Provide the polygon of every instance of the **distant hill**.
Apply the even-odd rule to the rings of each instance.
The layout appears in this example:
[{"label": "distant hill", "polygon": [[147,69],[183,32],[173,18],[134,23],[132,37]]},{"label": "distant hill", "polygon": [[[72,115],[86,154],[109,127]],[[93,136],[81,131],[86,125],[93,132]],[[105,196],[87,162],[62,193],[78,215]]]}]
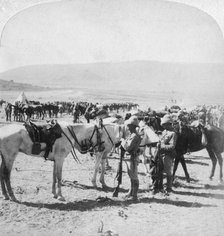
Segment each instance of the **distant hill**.
[{"label": "distant hill", "polygon": [[47,90],[50,88],[47,88],[39,86],[34,86],[30,84],[24,83],[19,83],[15,82],[12,80],[4,80],[0,79],[0,91],[11,91],[15,90],[22,91],[31,91],[36,90],[34,91],[39,90]]},{"label": "distant hill", "polygon": [[[224,83],[224,64],[200,64],[168,63],[148,61],[137,61],[135,62],[105,63],[58,65],[38,65],[22,67],[5,72],[0,74],[0,79],[11,81],[12,80],[19,83],[26,83],[29,81],[32,85],[59,88],[90,88],[120,90],[127,90],[162,91],[170,91],[202,93],[214,94],[223,93]],[[8,82],[10,87],[15,87],[14,82]]]}]

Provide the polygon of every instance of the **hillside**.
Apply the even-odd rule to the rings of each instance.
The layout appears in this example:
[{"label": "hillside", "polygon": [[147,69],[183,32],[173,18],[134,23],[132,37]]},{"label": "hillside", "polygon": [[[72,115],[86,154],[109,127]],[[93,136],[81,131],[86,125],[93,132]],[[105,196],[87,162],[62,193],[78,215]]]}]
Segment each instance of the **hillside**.
[{"label": "hillside", "polygon": [[69,65],[38,65],[22,67],[5,72],[0,74],[0,78],[9,81],[13,80],[14,82],[21,83],[27,83],[27,81],[36,86],[41,86],[59,88],[93,88],[95,87],[99,89],[133,90],[156,91],[172,91],[202,93],[207,93],[216,95],[223,93],[222,89],[224,86],[223,76],[224,78],[224,68],[223,64],[194,64],[172,63],[167,63],[148,61],[138,61],[134,62],[112,63],[73,64]]},{"label": "hillside", "polygon": [[19,83],[15,82],[12,80],[4,80],[0,79],[0,91],[13,91],[17,90],[22,91],[31,91],[36,90],[34,91],[38,90],[42,91],[43,90],[48,90],[49,88],[39,86],[35,86],[27,83]]}]

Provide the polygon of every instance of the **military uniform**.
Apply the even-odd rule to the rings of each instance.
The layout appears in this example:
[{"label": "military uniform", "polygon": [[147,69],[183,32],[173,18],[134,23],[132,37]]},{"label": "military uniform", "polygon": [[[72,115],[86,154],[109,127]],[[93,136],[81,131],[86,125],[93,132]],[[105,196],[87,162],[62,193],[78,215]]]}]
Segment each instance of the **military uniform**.
[{"label": "military uniform", "polygon": [[173,167],[175,156],[176,154],[175,149],[177,138],[177,134],[173,131],[164,130],[162,134],[160,150],[163,164],[163,171],[166,173],[167,177],[167,191],[170,191],[172,188],[172,183]]},{"label": "military uniform", "polygon": [[[153,186],[155,191],[163,189],[163,172],[167,173],[166,174],[167,180],[167,189],[166,189],[169,193],[172,189],[172,185],[173,177],[172,179],[174,161],[176,153],[175,148],[176,147],[177,135],[174,131],[166,129],[162,132],[162,134],[160,139],[159,150],[159,154],[158,163],[160,167],[157,169],[159,169],[159,173],[157,173]],[[171,117],[167,115],[163,117],[161,121],[161,125],[168,124],[172,124],[173,121]]]},{"label": "military uniform", "polygon": [[[127,197],[132,197],[135,201],[137,198],[137,194],[139,186],[138,171],[138,150],[141,142],[141,138],[136,132],[132,132],[125,140],[122,141],[121,146],[123,147],[127,154],[127,159],[125,160],[127,167],[128,174],[131,182],[131,187],[127,195]],[[132,117],[129,119],[127,124],[135,125],[137,127],[138,124],[135,118]]]}]

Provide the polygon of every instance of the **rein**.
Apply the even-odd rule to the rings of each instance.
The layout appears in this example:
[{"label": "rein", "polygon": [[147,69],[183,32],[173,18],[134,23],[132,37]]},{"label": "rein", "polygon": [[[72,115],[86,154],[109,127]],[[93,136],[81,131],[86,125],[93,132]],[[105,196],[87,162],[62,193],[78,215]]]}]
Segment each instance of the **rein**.
[{"label": "rein", "polygon": [[105,126],[106,125],[102,125],[102,126],[106,132],[113,146],[114,146],[114,143],[111,138]]},{"label": "rein", "polygon": [[71,127],[68,126],[68,128],[67,126],[68,130],[73,138],[80,148],[82,154],[86,153],[87,152],[91,151],[92,148],[94,148],[99,145],[97,142],[97,144],[93,146],[92,141],[92,139],[94,135],[97,130],[97,127],[95,126],[91,136],[89,140],[88,138],[88,140],[90,144],[90,148],[84,151],[82,151],[83,146],[82,145],[78,140],[78,139],[74,131]]},{"label": "rein", "polygon": [[72,143],[72,142],[65,132],[62,130],[62,132],[68,140],[70,143],[72,147],[72,151],[71,152],[73,157],[76,162],[80,163],[80,162],[75,151],[74,146]]}]

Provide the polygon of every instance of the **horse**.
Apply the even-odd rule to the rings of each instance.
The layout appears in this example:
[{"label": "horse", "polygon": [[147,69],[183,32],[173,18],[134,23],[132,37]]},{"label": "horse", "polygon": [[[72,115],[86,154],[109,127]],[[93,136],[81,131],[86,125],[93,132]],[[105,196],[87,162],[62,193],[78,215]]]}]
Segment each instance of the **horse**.
[{"label": "horse", "polygon": [[220,169],[219,178],[222,183],[223,179],[223,173],[222,169],[223,165],[223,161],[221,153],[224,151],[224,131],[217,127],[210,125],[203,126],[199,124],[197,127],[193,127],[185,125],[179,122],[179,129],[176,147],[176,156],[174,164],[173,176],[174,178],[178,165],[180,161],[185,173],[186,178],[189,183],[190,180],[189,173],[188,173],[184,157],[183,155],[188,152],[192,152],[199,151],[205,148],[207,151],[212,162],[211,172],[209,177],[212,181],[215,172],[217,161],[218,160],[219,165]]},{"label": "horse", "polygon": [[139,149],[139,154],[143,156],[143,162],[145,170],[146,175],[149,176],[150,176],[150,169],[151,159],[153,155],[152,152],[152,147],[155,147],[155,143],[156,145],[159,141],[159,137],[157,133],[155,132],[153,128],[148,125],[149,124],[144,121],[140,121],[139,124],[140,128],[139,128],[138,132],[140,135],[142,140],[141,141]]},{"label": "horse", "polygon": [[[92,124],[70,124],[66,122],[60,122],[61,136],[57,138],[52,146],[47,158],[54,162],[53,169],[53,178],[52,189],[53,197],[59,200],[64,201],[65,199],[62,194],[61,187],[62,173],[62,169],[64,160],[73,149],[74,153],[74,148],[81,153],[87,153],[88,150],[92,149],[96,150],[97,156],[99,155],[96,166],[99,165],[101,158],[104,154],[103,152],[97,152],[97,148],[99,147],[99,133],[96,125]],[[10,176],[13,164],[18,153],[21,152],[27,155],[32,156],[36,156],[43,157],[46,151],[46,143],[39,143],[39,151],[35,150],[35,146],[27,130],[24,125],[20,124],[10,124],[0,128],[0,148],[1,156],[0,179],[3,196],[7,200],[12,199],[10,200],[16,201],[16,198],[13,192],[11,187]],[[107,127],[108,131],[103,131],[102,136],[103,138],[108,137],[109,128]],[[38,129],[42,130],[44,127],[40,125]],[[101,177],[102,181],[103,183],[103,177]],[[93,183],[97,181],[92,180]],[[56,187],[56,182],[57,184],[57,190]]]},{"label": "horse", "polygon": [[[112,152],[110,151],[116,146],[120,145],[120,141],[122,138],[126,138],[128,134],[127,127],[123,124],[112,123],[106,124],[103,123],[101,127],[101,131],[102,135],[101,139],[105,148],[103,152],[98,155],[95,165],[92,181],[93,186],[96,186],[96,179],[100,163],[102,168],[100,178],[100,184],[101,182],[103,188],[106,188],[107,186],[105,183],[104,175],[105,171],[105,166],[107,155]],[[141,141],[139,150],[139,154],[143,154],[144,157],[146,157],[145,152],[146,147],[153,144],[158,143],[159,139],[158,135],[149,127],[143,125],[140,121],[140,126],[138,132],[139,133],[141,137]]]},{"label": "horse", "polygon": [[99,132],[101,133],[101,138],[103,145],[104,149],[100,154],[99,152],[97,158],[96,156],[96,161],[92,180],[92,184],[96,187],[96,179],[100,164],[101,164],[101,168],[100,183],[101,183],[103,188],[107,188],[104,177],[105,170],[105,166],[108,154],[112,151],[115,146],[120,144],[120,140],[124,137],[125,133],[125,129],[124,125],[120,125],[115,123],[110,123],[108,124],[102,124]]}]

